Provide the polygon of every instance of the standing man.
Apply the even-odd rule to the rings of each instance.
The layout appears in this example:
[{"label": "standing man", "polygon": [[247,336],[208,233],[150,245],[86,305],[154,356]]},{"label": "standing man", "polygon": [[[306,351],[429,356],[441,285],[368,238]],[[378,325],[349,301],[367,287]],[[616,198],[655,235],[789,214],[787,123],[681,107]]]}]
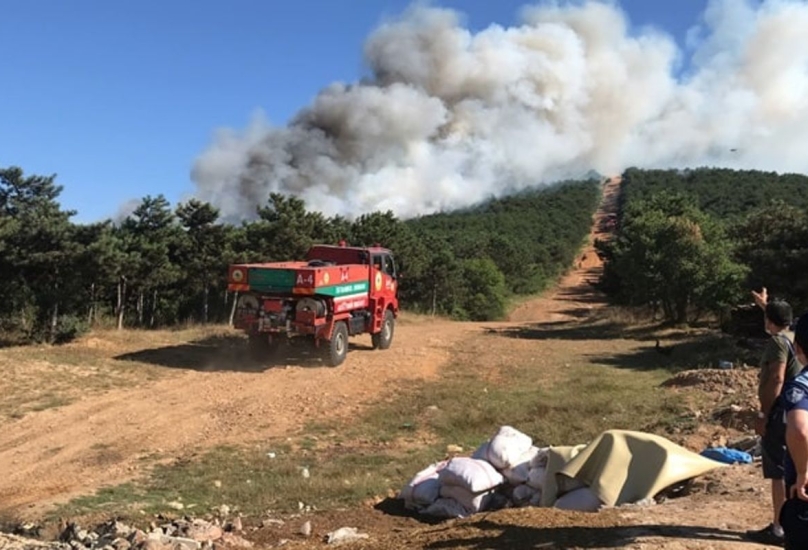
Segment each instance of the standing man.
[{"label": "standing man", "polygon": [[[799,550],[808,547],[808,368],[805,368],[799,375],[785,384],[778,405],[778,409],[783,409],[786,423],[787,450],[785,464],[785,482],[788,492],[788,499],[782,507],[779,519],[785,531],[785,549],[790,550]],[[795,329],[794,344],[794,352],[801,364],[808,365],[808,313],[801,316]]]},{"label": "standing man", "polygon": [[756,433],[761,436],[762,469],[764,478],[771,480],[772,522],[761,530],[746,531],[747,538],[758,543],[777,545],[783,544],[783,529],[779,522],[780,509],[785,501],[784,464],[786,451],[785,430],[781,414],[778,419],[770,414],[785,382],[797,376],[802,368],[792,349],[793,334],[788,329],[793,319],[791,306],[783,300],[769,300],[765,286],[760,293],[752,292],[756,304],[764,310],[764,328],[771,337],[767,342],[761,355],[758,393],[760,408],[755,427]]}]

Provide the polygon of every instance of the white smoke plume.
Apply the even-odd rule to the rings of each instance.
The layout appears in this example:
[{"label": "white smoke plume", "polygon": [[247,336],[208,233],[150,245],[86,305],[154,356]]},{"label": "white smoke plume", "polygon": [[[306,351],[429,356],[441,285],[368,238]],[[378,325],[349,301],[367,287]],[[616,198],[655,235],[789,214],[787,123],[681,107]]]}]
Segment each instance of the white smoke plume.
[{"label": "white smoke plume", "polygon": [[403,218],[456,207],[595,170],[608,175],[630,166],[676,168],[708,165],[808,173],[808,2],[792,0],[712,0],[689,36],[690,48],[683,52],[667,34],[651,29],[634,29],[617,4],[591,1],[570,5],[546,4],[523,8],[521,24],[509,28],[493,25],[475,34],[463,27],[461,15],[451,10],[423,6],[410,8],[401,18],[380,26],[367,40],[364,54],[373,76],[367,83],[329,85],[285,127],[271,127],[259,118],[242,134],[223,131],[196,161],[192,171],[198,197],[219,206],[225,219],[251,218],[272,191],[299,196],[313,210],[350,217],[375,210],[391,210]]}]

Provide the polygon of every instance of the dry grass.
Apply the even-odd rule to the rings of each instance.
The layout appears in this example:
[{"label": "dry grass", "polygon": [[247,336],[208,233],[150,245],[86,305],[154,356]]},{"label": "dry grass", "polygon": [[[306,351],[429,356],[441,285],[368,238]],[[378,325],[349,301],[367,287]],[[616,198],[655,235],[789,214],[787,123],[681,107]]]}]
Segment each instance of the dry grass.
[{"label": "dry grass", "polygon": [[120,359],[126,354],[146,348],[186,343],[232,333],[229,329],[222,327],[198,327],[179,331],[102,330],[93,332],[72,343],[60,346],[40,345],[16,346],[0,349],[0,396],[0,420],[21,418],[27,413],[66,405],[85,395],[93,395],[121,387],[139,386],[163,377],[174,376],[176,372],[143,362]]},{"label": "dry grass", "polygon": [[401,311],[397,319],[397,323],[404,325],[420,325],[432,323],[439,321],[449,321],[448,317],[440,315],[434,315],[405,311]]}]

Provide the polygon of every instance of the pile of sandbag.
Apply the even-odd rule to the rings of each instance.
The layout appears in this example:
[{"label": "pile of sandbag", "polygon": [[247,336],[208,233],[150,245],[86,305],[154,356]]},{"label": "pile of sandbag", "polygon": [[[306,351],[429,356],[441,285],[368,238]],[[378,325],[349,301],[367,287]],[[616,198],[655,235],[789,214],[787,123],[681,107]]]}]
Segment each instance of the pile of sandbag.
[{"label": "pile of sandbag", "polygon": [[539,448],[533,445],[532,438],[510,426],[502,426],[493,437],[484,443],[469,457],[456,457],[432,464],[415,475],[400,492],[399,497],[405,501],[405,506],[427,515],[442,517],[463,517],[482,511],[511,506],[540,505],[545,478],[548,448]]},{"label": "pile of sandbag", "polygon": [[598,511],[601,507],[646,502],[667,488],[726,465],[690,451],[658,435],[626,430],[607,430],[586,445],[544,447],[534,446],[532,438],[509,426],[502,426],[493,437],[478,447],[470,457],[456,457],[432,464],[417,474],[404,486],[399,495],[406,507],[428,515],[442,517],[464,517],[482,511],[506,507],[539,506],[581,511]]}]

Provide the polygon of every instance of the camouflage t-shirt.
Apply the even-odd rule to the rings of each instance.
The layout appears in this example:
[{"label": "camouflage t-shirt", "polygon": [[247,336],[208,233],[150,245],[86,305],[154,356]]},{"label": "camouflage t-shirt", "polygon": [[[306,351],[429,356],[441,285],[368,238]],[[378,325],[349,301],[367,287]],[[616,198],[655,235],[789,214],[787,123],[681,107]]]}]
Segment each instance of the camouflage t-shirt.
[{"label": "camouflage t-shirt", "polygon": [[[789,353],[789,345],[793,340],[793,331],[785,330],[770,338],[767,342],[762,354],[760,365],[761,370],[760,379],[766,379],[768,375],[768,370],[774,365],[781,363],[786,363],[786,367],[785,380],[790,380],[799,374],[802,368],[793,353]],[[785,343],[785,338],[788,338],[789,343]]]}]

